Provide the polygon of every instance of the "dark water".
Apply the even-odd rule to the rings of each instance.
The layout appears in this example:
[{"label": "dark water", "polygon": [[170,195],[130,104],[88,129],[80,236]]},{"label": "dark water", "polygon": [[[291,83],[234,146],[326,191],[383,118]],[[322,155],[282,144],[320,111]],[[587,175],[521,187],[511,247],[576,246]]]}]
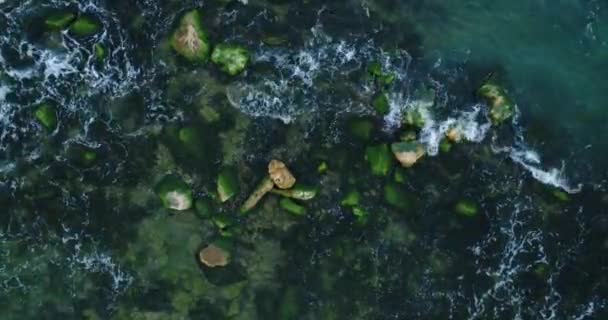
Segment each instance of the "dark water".
[{"label": "dark water", "polygon": [[[390,0],[346,1],[178,1],[0,1],[0,269],[0,319],[605,319],[608,293],[607,131],[608,5],[595,0],[525,1]],[[193,65],[176,56],[167,41],[183,12],[199,8],[212,43],[228,41],[242,44],[252,52],[252,61],[245,73],[231,78],[211,64]],[[300,183],[318,187],[316,198],[302,203],[307,214],[297,217],[280,208],[278,195],[267,195],[255,210],[243,216],[237,212],[274,157],[286,161]],[[386,178],[373,175],[365,155],[367,146],[395,142],[402,132],[401,114],[421,105],[426,124],[417,133],[428,154],[411,169],[397,168],[396,160]],[[497,74],[518,106],[514,119],[499,127],[491,126],[487,107],[474,94],[489,73]],[[165,209],[153,188],[167,173],[182,177],[194,192],[198,208],[180,212]],[[43,20],[59,10],[85,14],[102,23],[102,32],[80,39],[67,32],[47,32]],[[381,117],[369,106],[378,89],[366,70],[375,61],[396,79],[385,88],[391,112]],[[198,250],[221,238],[234,244],[229,266],[211,269],[198,263]],[[216,178],[224,167],[236,170],[241,191],[227,203],[216,202]],[[34,117],[35,107],[44,101],[56,105],[59,122],[55,131],[45,130]],[[459,126],[465,139],[445,154],[437,149],[448,127]],[[364,222],[340,202],[354,189],[361,194],[360,208],[369,213]],[[349,128],[360,119],[373,124],[369,140],[354,136]],[[480,212],[472,218],[455,213],[454,205],[464,200],[475,203]],[[184,145],[177,137],[183,127],[195,131],[195,146]],[[385,200],[385,189],[397,189],[403,207]],[[94,57],[96,43],[106,47],[109,57],[100,61]],[[220,119],[209,124],[200,110],[213,110]],[[80,158],[87,151],[97,155],[91,163]],[[199,209],[204,201],[210,212]],[[324,162],[328,171],[317,169]]]}]

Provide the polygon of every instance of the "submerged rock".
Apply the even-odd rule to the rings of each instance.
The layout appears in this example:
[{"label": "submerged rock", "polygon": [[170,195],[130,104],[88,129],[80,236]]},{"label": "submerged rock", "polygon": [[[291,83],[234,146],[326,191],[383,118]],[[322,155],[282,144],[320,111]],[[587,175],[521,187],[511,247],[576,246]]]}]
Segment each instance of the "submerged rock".
[{"label": "submerged rock", "polygon": [[156,192],[159,196],[165,208],[180,211],[191,209],[193,202],[193,195],[192,191],[186,183],[176,176],[172,175],[168,175],[163,178],[156,187]]},{"label": "submerged rock", "polygon": [[286,198],[282,198],[279,202],[280,207],[291,213],[295,215],[301,216],[305,214],[306,213],[306,209],[302,206],[290,199]]},{"label": "submerged rock", "polygon": [[476,204],[474,202],[467,200],[462,200],[457,203],[454,208],[455,212],[463,216],[471,217],[476,216],[478,212],[478,208]]},{"label": "submerged rock", "polygon": [[38,121],[47,129],[51,131],[55,129],[57,125],[57,120],[58,122],[56,111],[54,107],[47,103],[44,103],[37,107],[34,113]]},{"label": "submerged rock", "polygon": [[86,16],[82,16],[77,19],[74,22],[70,27],[70,32],[76,36],[85,37],[93,35],[97,33],[102,29],[98,22],[91,18]]},{"label": "submerged rock", "polygon": [[355,119],[350,121],[349,126],[349,130],[352,136],[359,139],[363,141],[367,141],[370,139],[374,126],[371,120],[367,119]]},{"label": "submerged rock", "polygon": [[45,25],[48,29],[56,31],[66,29],[76,18],[75,14],[68,12],[65,13],[60,13],[54,14],[50,16],[45,19]]},{"label": "submerged rock", "polygon": [[353,190],[348,193],[341,202],[341,205],[344,206],[353,207],[359,205],[360,199],[361,199],[361,195],[357,190]]},{"label": "submerged rock", "polygon": [[414,142],[400,142],[391,144],[391,149],[393,153],[402,166],[408,168],[413,166],[418,160],[424,156],[425,152],[424,147],[420,143]]},{"label": "submerged rock", "polygon": [[254,190],[241,207],[240,210],[241,213],[245,213],[249,211],[254,208],[261,199],[269,192],[274,189],[274,183],[270,177],[265,177],[262,181],[258,183]]},{"label": "submerged rock", "polygon": [[373,99],[372,104],[372,105],[376,111],[377,112],[381,115],[386,115],[390,110],[390,106],[388,98],[386,94],[384,93],[380,93]]},{"label": "submerged rock", "polygon": [[226,202],[237,194],[240,190],[238,178],[236,173],[233,169],[229,168],[223,169],[218,177],[217,184],[217,190],[220,202]]},{"label": "submerged rock", "polygon": [[451,142],[455,143],[459,143],[462,139],[462,133],[460,129],[456,128],[450,128],[446,133],[446,138]]},{"label": "submerged rock", "polygon": [[366,159],[370,164],[373,175],[380,176],[386,176],[389,172],[392,167],[393,163],[392,157],[388,145],[384,144],[379,145],[366,147]]},{"label": "submerged rock", "polygon": [[98,61],[103,61],[107,56],[107,52],[104,46],[98,43],[94,45],[94,48],[95,56]]},{"label": "submerged rock", "polygon": [[490,107],[490,116],[494,125],[499,125],[514,115],[515,110],[515,106],[511,99],[509,98],[505,89],[497,85],[490,82],[487,82],[480,87],[477,93],[481,98],[483,98]]},{"label": "submerged rock", "polygon": [[200,14],[196,9],[188,12],[181,18],[179,26],[172,36],[170,40],[171,45],[174,50],[183,57],[192,62],[206,62],[208,58],[210,50],[210,44],[206,32],[203,27]]},{"label": "submerged rock", "polygon": [[403,187],[398,184],[394,183],[388,183],[384,188],[384,196],[387,203],[399,209],[407,209],[411,208],[411,198],[409,194],[401,188]]},{"label": "submerged rock", "polygon": [[423,128],[425,124],[425,119],[421,111],[417,109],[413,109],[415,110],[410,110],[405,113],[403,117],[403,123],[410,126],[417,128]]},{"label": "submerged rock", "polygon": [[396,77],[394,74],[390,73],[384,72],[382,66],[379,62],[374,62],[367,66],[367,68],[368,72],[380,86],[387,86],[394,82],[394,81]]},{"label": "submerged rock", "polygon": [[304,201],[313,199],[317,193],[317,189],[314,187],[299,185],[297,185],[292,188],[287,190],[275,189],[271,190],[272,193],[285,197]]},{"label": "submerged rock", "polygon": [[296,180],[284,163],[278,160],[271,160],[268,166],[268,172],[271,179],[274,183],[279,189],[288,189],[294,186]]},{"label": "submerged rock", "polygon": [[214,244],[210,244],[199,252],[199,258],[200,262],[207,266],[212,268],[217,267],[223,267],[229,264],[230,258],[230,254],[225,250]]},{"label": "submerged rock", "polygon": [[212,53],[211,58],[212,62],[220,67],[221,70],[233,76],[238,74],[246,68],[249,61],[249,54],[248,50],[241,46],[237,45],[223,44],[218,44],[214,49]]}]

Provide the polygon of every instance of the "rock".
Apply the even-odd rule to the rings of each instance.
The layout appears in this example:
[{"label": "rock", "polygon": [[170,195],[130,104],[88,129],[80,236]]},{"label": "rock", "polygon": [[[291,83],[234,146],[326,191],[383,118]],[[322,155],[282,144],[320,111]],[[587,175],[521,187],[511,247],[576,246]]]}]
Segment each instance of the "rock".
[{"label": "rock", "polygon": [[274,189],[274,183],[270,177],[265,177],[256,187],[252,193],[247,199],[241,207],[240,210],[241,213],[245,213],[249,211],[254,208],[257,204],[263,197],[265,195],[269,192]]},{"label": "rock", "polygon": [[451,142],[455,143],[459,143],[462,139],[462,133],[458,128],[452,127],[454,128],[450,128],[446,133],[446,138]]},{"label": "rock", "polygon": [[385,201],[389,204],[399,209],[403,209],[403,210],[411,208],[412,204],[411,203],[411,199],[410,195],[405,192],[399,184],[393,183],[388,183],[384,188],[384,193]]},{"label": "rock", "polygon": [[279,202],[280,207],[293,214],[299,216],[305,215],[306,211],[306,209],[292,200],[287,198],[282,198]]},{"label": "rock", "polygon": [[64,13],[58,13],[50,16],[45,19],[45,26],[50,30],[57,31],[62,30],[66,28],[75,20],[76,17],[73,13],[68,12]]},{"label": "rock", "polygon": [[400,135],[400,140],[402,141],[409,142],[416,141],[417,137],[417,135],[415,131],[411,130],[407,130]]},{"label": "rock", "polygon": [[490,116],[494,125],[499,125],[514,115],[515,109],[514,104],[508,96],[505,89],[497,85],[490,82],[487,82],[480,87],[477,93],[490,107]]},{"label": "rock", "polygon": [[390,106],[388,98],[386,94],[385,93],[381,93],[377,95],[376,96],[372,101],[372,105],[376,111],[377,112],[381,115],[385,115],[389,113],[390,109]]},{"label": "rock", "polygon": [[192,191],[186,183],[176,176],[172,175],[166,175],[159,183],[156,187],[156,192],[159,196],[165,208],[173,210],[181,211],[190,209],[193,204],[193,195]]},{"label": "rock", "polygon": [[57,125],[57,120],[58,122],[56,111],[54,107],[47,103],[44,103],[37,107],[34,113],[38,121],[47,129],[51,131],[55,129]]},{"label": "rock", "polygon": [[207,266],[212,268],[219,267],[223,267],[229,264],[230,258],[230,254],[225,250],[214,244],[210,244],[199,252],[199,258],[200,262]]},{"label": "rock", "polygon": [[199,109],[199,113],[203,119],[206,123],[214,123],[218,122],[221,118],[221,115],[213,108],[209,106],[205,106]]},{"label": "rock", "polygon": [[101,30],[99,23],[89,17],[81,16],[70,26],[70,31],[73,35],[81,37],[86,37],[91,36],[95,34]]},{"label": "rock", "polygon": [[365,224],[369,219],[369,212],[366,210],[358,206],[356,206],[352,208],[352,211],[353,215],[357,218],[357,222],[358,222],[361,224]]},{"label": "rock", "polygon": [[380,176],[387,176],[393,165],[391,153],[387,144],[381,144],[381,145],[371,146],[366,147],[366,159],[370,164],[373,175]]},{"label": "rock", "polygon": [[213,63],[219,66],[221,70],[227,73],[232,76],[234,76],[242,72],[246,68],[250,58],[248,57],[250,56],[248,50],[241,46],[237,45],[224,44],[220,44],[215,47],[211,56],[211,59]]},{"label": "rock", "polygon": [[220,202],[226,202],[237,194],[240,191],[238,178],[236,173],[233,169],[229,168],[224,168],[221,172],[218,177],[217,184],[217,191],[219,198]]},{"label": "rock", "polygon": [[280,189],[288,189],[294,186],[296,180],[284,163],[278,160],[271,160],[268,166],[268,172],[270,177],[276,186]]},{"label": "rock", "polygon": [[313,187],[300,185],[297,185],[292,188],[287,190],[275,189],[271,190],[271,193],[279,195],[285,197],[305,201],[313,199],[317,193],[317,188]]},{"label": "rock", "polygon": [[393,153],[402,166],[408,168],[413,166],[420,158],[424,156],[425,152],[424,147],[420,143],[414,142],[400,142],[391,144],[391,149]]},{"label": "rock", "polygon": [[207,34],[202,25],[200,13],[196,10],[191,10],[182,16],[179,26],[170,39],[171,46],[177,53],[189,61],[203,63],[207,61],[210,50],[210,45]]},{"label": "rock", "polygon": [[463,216],[470,217],[476,216],[478,212],[478,208],[476,204],[474,202],[467,200],[462,200],[457,203],[454,208],[455,212]]}]

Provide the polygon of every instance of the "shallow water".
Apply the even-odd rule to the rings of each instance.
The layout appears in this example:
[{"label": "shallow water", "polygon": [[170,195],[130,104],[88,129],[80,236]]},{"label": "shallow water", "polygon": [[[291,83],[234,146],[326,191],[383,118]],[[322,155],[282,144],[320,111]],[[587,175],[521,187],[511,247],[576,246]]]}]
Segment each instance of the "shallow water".
[{"label": "shallow water", "polygon": [[[237,1],[0,1],[0,111],[0,250],[0,319],[604,319],[608,314],[606,178],[608,85],[602,80],[608,69],[608,5],[596,0],[541,1],[357,0],[335,2]],[[195,65],[177,56],[167,42],[182,13],[199,8],[212,43],[225,41],[243,44],[252,54],[246,72],[231,78],[211,63]],[[266,171],[267,162],[273,158],[285,160],[299,182],[319,189],[315,199],[299,202],[306,210],[305,215],[292,215],[280,206],[281,196],[267,195],[251,213],[238,214],[239,208]],[[415,133],[427,154],[412,169],[400,168],[394,158],[387,176],[373,175],[366,147],[395,142],[408,127],[400,119],[417,108],[425,122]],[[487,105],[474,94],[490,73],[496,75],[517,105],[515,116],[500,127],[491,124]],[[103,29],[91,37],[76,37],[68,31],[50,32],[43,25],[47,16],[65,10],[94,17]],[[157,194],[159,181],[168,174],[182,178],[195,195],[195,208],[181,212],[165,209]],[[198,261],[198,250],[219,240],[231,243],[231,259],[227,267],[207,268]],[[224,204],[217,200],[216,179],[228,167],[236,172],[241,192]],[[57,129],[47,130],[34,118],[35,109],[41,102],[52,102],[58,115]],[[368,66],[375,62],[395,80],[381,87],[369,75]],[[447,131],[456,126],[464,138],[447,153],[440,149]],[[370,104],[382,88],[391,110],[379,115]],[[474,203],[479,213],[469,216],[456,213],[455,207],[464,200]],[[362,195],[356,211],[341,202],[354,189]],[[351,128],[358,122],[369,123],[369,138],[356,136]],[[95,44],[102,44],[109,54],[105,59],[95,58]],[[183,142],[186,127],[195,143]],[[397,200],[386,198],[395,189]],[[210,123],[209,113],[220,119]]]}]

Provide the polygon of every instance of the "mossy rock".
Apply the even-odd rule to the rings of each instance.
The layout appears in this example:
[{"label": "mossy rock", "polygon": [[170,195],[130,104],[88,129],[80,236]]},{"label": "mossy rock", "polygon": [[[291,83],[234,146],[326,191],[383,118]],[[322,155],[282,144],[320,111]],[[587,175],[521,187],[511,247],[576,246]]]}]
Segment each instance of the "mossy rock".
[{"label": "mossy rock", "polygon": [[419,143],[414,141],[415,142],[399,142],[391,144],[391,150],[399,162],[402,166],[407,168],[411,167],[421,158],[425,155],[425,150],[423,145]]},{"label": "mossy rock", "polygon": [[404,114],[403,119],[403,123],[410,126],[417,128],[423,128],[425,124],[425,120],[423,115],[420,110],[416,109],[412,109],[414,110],[409,110]]},{"label": "mossy rock", "polygon": [[366,148],[366,159],[370,164],[373,175],[380,176],[387,176],[393,165],[393,158],[390,150],[387,144],[380,144],[382,145],[370,146]]},{"label": "mossy rock", "polygon": [[389,113],[390,109],[390,104],[387,96],[385,93],[381,93],[377,95],[373,98],[372,105],[374,109],[375,109],[377,113],[381,115],[385,115]]},{"label": "mossy rock", "polygon": [[227,44],[219,44],[214,49],[211,56],[212,62],[220,67],[221,70],[230,75],[234,76],[242,72],[247,66],[250,59],[250,55],[247,49],[239,45]]},{"label": "mossy rock", "polygon": [[284,190],[282,189],[276,189],[271,190],[271,194],[272,193],[288,198],[305,201],[310,200],[316,197],[318,190],[316,187],[297,184],[289,189]]},{"label": "mossy rock", "polygon": [[76,165],[84,168],[88,168],[92,167],[96,163],[98,159],[98,155],[96,150],[80,144],[73,144],[68,147],[67,152],[67,156],[70,161]]},{"label": "mossy rock", "polygon": [[92,18],[86,16],[82,16],[77,19],[74,22],[70,27],[70,31],[73,35],[81,37],[86,37],[91,36],[99,32],[101,29],[100,23]]},{"label": "mossy rock", "polygon": [[55,108],[51,105],[47,103],[43,103],[36,108],[34,114],[37,120],[47,129],[51,131],[55,129],[57,125],[58,120],[57,115]]},{"label": "mossy rock", "polygon": [[167,175],[156,185],[155,190],[158,196],[159,196],[164,207],[168,209],[179,211],[187,210],[191,208],[193,203],[193,193],[190,187],[180,178],[174,175]]},{"label": "mossy rock", "polygon": [[65,12],[63,13],[58,13],[51,15],[45,19],[45,26],[50,30],[57,31],[66,29],[76,18],[76,15],[70,12]]},{"label": "mossy rock", "polygon": [[233,168],[224,168],[220,173],[217,180],[217,191],[220,202],[225,202],[237,195],[240,190],[239,181],[236,172]]},{"label": "mossy rock", "polygon": [[454,209],[456,213],[462,216],[469,217],[473,217],[477,215],[478,213],[478,208],[477,204],[469,200],[461,200],[463,201],[459,201],[455,206]]},{"label": "mossy rock", "polygon": [[203,63],[207,61],[210,53],[210,45],[207,34],[202,25],[202,20],[198,10],[192,10],[183,15],[177,28],[171,37],[170,42],[172,48],[180,55],[190,62],[194,62]]},{"label": "mossy rock", "polygon": [[402,210],[407,210],[412,208],[412,199],[410,195],[405,191],[401,185],[394,183],[388,183],[384,188],[384,197],[386,202],[392,206]]},{"label": "mossy rock", "polygon": [[443,153],[449,153],[451,150],[453,145],[452,144],[447,138],[443,138],[445,139],[442,139],[439,146],[439,150]]},{"label": "mossy rock", "polygon": [[487,82],[479,88],[477,92],[478,96],[485,100],[490,107],[490,115],[493,125],[499,125],[513,116],[515,112],[515,106],[504,88],[491,82]]}]

